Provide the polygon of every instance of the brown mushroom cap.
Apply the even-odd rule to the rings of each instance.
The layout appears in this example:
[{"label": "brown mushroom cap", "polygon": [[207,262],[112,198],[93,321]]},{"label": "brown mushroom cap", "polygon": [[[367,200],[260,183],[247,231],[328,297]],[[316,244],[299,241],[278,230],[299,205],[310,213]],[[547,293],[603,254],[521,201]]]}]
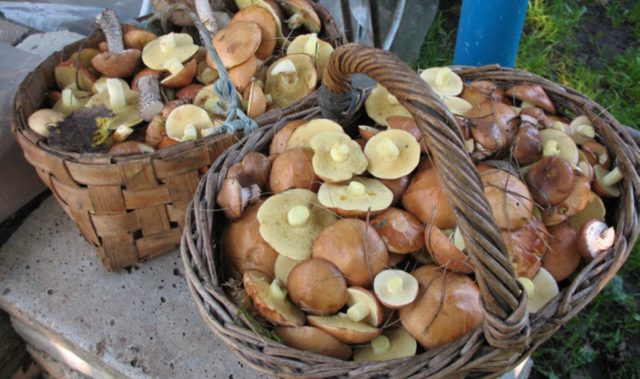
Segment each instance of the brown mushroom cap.
[{"label": "brown mushroom cap", "polygon": [[350,180],[355,175],[362,174],[367,168],[368,162],[358,143],[354,141],[346,134],[342,131],[338,132],[330,132],[317,133],[309,142],[313,151],[312,165],[315,173],[318,177],[329,183],[337,183]]},{"label": "brown mushroom cap", "polygon": [[599,165],[606,169],[609,169],[611,161],[607,148],[603,145],[597,142],[593,141],[589,141],[584,143],[581,147],[581,151],[585,154],[588,160],[591,165]]},{"label": "brown mushroom cap", "polygon": [[267,108],[267,104],[266,97],[261,87],[256,80],[252,80],[248,87],[247,87],[243,93],[243,99],[246,104],[246,112],[249,117],[254,118],[259,116],[265,112]]},{"label": "brown mushroom cap", "polygon": [[204,85],[199,83],[192,83],[182,87],[175,92],[175,98],[181,100],[185,100],[192,103],[196,96],[204,87]]},{"label": "brown mushroom cap", "polygon": [[271,96],[272,101],[275,106],[279,108],[283,108],[288,106],[312,92],[315,88],[317,83],[318,77],[315,67],[311,58],[304,54],[293,54],[281,58],[272,64],[267,73],[265,83],[265,93]]},{"label": "brown mushroom cap", "polygon": [[274,276],[274,269],[276,260],[279,256],[275,250],[262,238],[259,232],[259,223],[256,217],[260,204],[253,204],[247,208],[241,218],[230,224],[224,231],[222,240],[223,244],[224,256],[229,259],[230,263],[241,273],[251,270],[258,270],[272,277]]},{"label": "brown mushroom cap", "polygon": [[361,344],[369,342],[380,334],[381,330],[363,322],[356,322],[352,320],[345,315],[336,315],[332,316],[308,316],[307,320],[311,325],[321,329],[335,338],[344,343],[351,344]]},{"label": "brown mushroom cap", "polygon": [[240,218],[248,204],[257,201],[261,193],[260,189],[257,185],[253,184],[245,186],[235,177],[225,179],[216,198],[218,205],[224,210],[225,216],[230,219]]},{"label": "brown mushroom cap", "polygon": [[539,160],[530,166],[526,176],[526,180],[529,185],[531,194],[536,202],[544,207],[558,204],[567,198],[572,193],[574,186],[574,178],[573,169],[567,161],[559,157],[545,157]]},{"label": "brown mushroom cap", "polygon": [[426,248],[435,263],[439,266],[449,271],[466,274],[474,272],[469,258],[464,252],[464,246],[456,246],[453,240],[454,229],[447,229],[448,235],[435,225],[427,225],[424,231],[424,239]]},{"label": "brown mushroom cap", "polygon": [[549,233],[548,244],[548,248],[543,258],[542,266],[559,282],[567,278],[578,268],[581,258],[577,245],[577,231],[567,223],[562,223],[547,228]]},{"label": "brown mushroom cap", "polygon": [[484,102],[473,108],[464,115],[471,120],[472,126],[471,133],[476,143],[476,148],[483,150],[489,155],[500,152],[511,144],[517,134],[520,121],[516,113],[511,107],[499,102]]},{"label": "brown mushroom cap", "polygon": [[456,226],[456,219],[447,194],[439,181],[436,170],[429,162],[420,166],[403,196],[402,194],[401,202],[404,208],[418,218],[424,224],[432,224],[441,229],[450,229]]},{"label": "brown mushroom cap", "polygon": [[567,222],[577,230],[579,229],[586,223],[593,219],[601,221],[605,221],[606,209],[604,203],[600,197],[594,192],[590,192],[587,202],[585,206],[581,211],[567,219]]},{"label": "brown mushroom cap", "polygon": [[377,232],[364,221],[357,219],[341,219],[323,230],[313,242],[312,253],[313,258],[323,258],[333,263],[344,275],[349,286],[370,287],[374,277],[385,268],[388,262],[388,254],[384,242]]},{"label": "brown mushroom cap", "polygon": [[479,168],[481,178],[484,188],[485,195],[491,206],[496,223],[499,228],[509,230],[514,230],[519,228],[531,221],[534,204],[531,194],[525,184],[517,177],[499,169],[493,168]]},{"label": "brown mushroom cap", "polygon": [[392,191],[393,195],[393,199],[392,206],[398,203],[410,184],[411,178],[409,175],[406,175],[396,179],[381,179],[380,181]]},{"label": "brown mushroom cap", "polygon": [[264,190],[267,186],[271,168],[271,161],[263,154],[256,152],[251,152],[243,157],[242,161],[231,166],[227,172],[226,178],[236,178],[245,186],[255,184]]},{"label": "brown mushroom cap", "polygon": [[530,222],[517,230],[509,231],[502,230],[502,236],[508,251],[516,277],[525,277],[531,279],[536,275],[541,266],[541,261],[547,250],[547,238],[548,234],[543,222],[533,217]]},{"label": "brown mushroom cap", "polygon": [[94,56],[91,61],[94,68],[99,72],[105,76],[115,78],[123,78],[130,77],[139,65],[141,56],[140,50],[132,49],[127,49],[120,53],[118,53],[107,51]]},{"label": "brown mushroom cap", "polygon": [[257,213],[257,217],[260,224],[260,234],[278,253],[297,260],[308,259],[311,255],[312,245],[319,235],[331,225],[336,222],[336,217],[328,211],[318,206],[316,194],[308,190],[302,189],[292,189],[285,192],[273,195],[264,202]]},{"label": "brown mushroom cap", "polygon": [[141,50],[150,42],[158,37],[155,33],[142,29],[136,27],[132,25],[126,24],[123,27],[123,40],[125,48],[130,49],[134,49]]},{"label": "brown mushroom cap", "polygon": [[539,159],[542,154],[542,141],[537,128],[534,125],[526,124],[521,126],[517,133],[511,149],[513,158],[518,165],[523,166],[529,165]]},{"label": "brown mushroom cap", "polygon": [[161,82],[162,86],[169,88],[178,88],[183,87],[190,84],[195,76],[197,68],[197,63],[195,59],[191,59],[187,64],[186,63],[180,71],[173,75],[173,73],[165,78]]},{"label": "brown mushroom cap", "polygon": [[[277,284],[273,284],[271,277],[264,273],[254,270],[247,270],[243,276],[243,284],[248,296],[251,298],[254,305],[260,314],[275,324],[285,326],[302,326],[305,322],[305,315],[289,301],[284,293]],[[274,286],[280,289],[274,291]]]},{"label": "brown mushroom cap", "polygon": [[393,200],[393,193],[385,186],[380,181],[373,178],[360,177],[356,177],[346,184],[340,184],[322,183],[318,191],[318,199],[321,204],[342,216],[347,217],[354,217],[378,214],[388,208]]},{"label": "brown mushroom cap", "polygon": [[255,23],[259,26],[261,33],[261,41],[255,53],[256,57],[261,60],[265,60],[271,57],[275,49],[277,42],[277,38],[276,21],[269,10],[258,5],[253,5],[239,10],[233,17],[230,22],[247,21]]},{"label": "brown mushroom cap", "polygon": [[408,273],[402,270],[390,269],[379,272],[376,276],[373,283],[374,292],[379,301],[387,308],[396,309],[406,306],[412,303],[418,295],[419,285],[415,277]]},{"label": "brown mushroom cap", "polygon": [[525,101],[543,109],[551,114],[555,114],[555,108],[551,100],[541,86],[537,85],[516,85],[509,88],[505,92],[507,96],[511,96],[523,101]]},{"label": "brown mushroom cap", "polygon": [[68,60],[57,65],[54,69],[54,76],[57,84],[60,89],[63,90],[68,87],[68,86],[77,82],[78,89],[85,91],[90,91],[95,83],[96,78],[86,66],[81,65],[77,66],[75,60]]},{"label": "brown mushroom cap", "polygon": [[254,76],[257,71],[260,64],[256,57],[252,55],[247,61],[228,70],[229,78],[239,92],[243,92],[251,82]]},{"label": "brown mushroom cap", "polygon": [[284,152],[276,156],[272,163],[272,167],[269,179],[269,187],[272,191],[277,193],[285,191],[292,188],[301,188],[316,191],[319,187],[319,181],[313,170],[312,161],[313,152],[307,149],[299,148],[295,148]]},{"label": "brown mushroom cap", "polygon": [[425,247],[425,243],[422,237],[424,227],[420,220],[407,211],[396,208],[388,208],[387,210],[370,220],[370,224],[373,226],[384,241],[389,251],[394,253],[407,254],[414,253]]},{"label": "brown mushroom cap", "polygon": [[351,348],[347,345],[342,343],[330,335],[318,328],[309,326],[303,326],[301,327],[278,327],[273,330],[280,338],[283,344],[299,350],[306,351],[339,359],[346,360],[350,359],[352,354]]},{"label": "brown mushroom cap", "polygon": [[358,287],[352,287],[347,289],[348,296],[346,304],[349,308],[347,310],[347,317],[351,318],[354,321],[363,321],[370,325],[375,327],[380,325],[383,320],[383,310],[375,295],[368,290]]},{"label": "brown mushroom cap", "polygon": [[284,127],[277,131],[272,140],[269,151],[269,155],[273,155],[278,154],[283,152],[287,149],[287,145],[288,141],[295,129],[299,127],[308,123],[308,120],[300,120],[294,120],[286,124]]},{"label": "brown mushroom cap", "polygon": [[[405,329],[401,328],[386,329],[381,335],[375,338],[369,346],[358,347],[353,351],[354,361],[383,361],[406,357],[415,355],[417,348],[417,342]],[[375,343],[379,338],[381,342]],[[375,347],[379,345],[383,345],[380,347]]]},{"label": "brown mushroom cap", "polygon": [[413,303],[400,309],[399,313],[401,322],[405,329],[423,346],[428,349],[434,348],[455,341],[478,327],[482,323],[484,314],[481,304],[479,288],[470,278],[464,275],[453,273],[443,273],[437,267],[427,265],[419,268],[411,274],[420,282],[420,290],[417,300]]},{"label": "brown mushroom cap", "polygon": [[387,119],[392,116],[397,116],[412,117],[410,113],[399,102],[396,97],[390,94],[384,86],[378,84],[370,93],[365,102],[365,107],[367,115],[377,123],[384,126],[388,126]]},{"label": "brown mushroom cap", "polygon": [[590,261],[594,259],[599,255],[605,252],[611,248],[615,241],[615,231],[613,227],[608,227],[606,223],[594,219],[582,226],[579,231],[577,239],[577,246],[580,253],[585,260]]},{"label": "brown mushroom cap", "polygon": [[28,125],[30,129],[42,136],[46,138],[50,134],[49,128],[56,125],[66,117],[62,114],[51,109],[39,109],[30,115],[28,119]]},{"label": "brown mushroom cap", "polygon": [[254,22],[242,21],[237,21],[227,25],[227,26],[216,33],[212,40],[214,46],[225,68],[231,68],[239,65],[245,62],[254,55],[261,43],[262,39],[262,33],[259,25]]},{"label": "brown mushroom cap", "polygon": [[291,17],[286,22],[290,29],[296,29],[301,26],[304,25],[309,32],[315,33],[319,33],[322,27],[320,19],[313,7],[307,0],[281,0],[280,5],[284,8],[285,12]]},{"label": "brown mushroom cap", "polygon": [[575,215],[582,211],[586,206],[590,198],[591,188],[590,180],[587,177],[579,175],[575,175],[573,189],[566,199],[551,208],[545,209],[542,211],[542,215],[545,225],[553,225],[558,224],[567,220],[567,218]]},{"label": "brown mushroom cap", "polygon": [[368,170],[373,176],[383,179],[396,179],[410,173],[418,166],[420,158],[420,146],[416,139],[409,133],[403,130],[397,129],[390,129],[377,134],[367,141],[364,152],[369,161]]},{"label": "brown mushroom cap", "polygon": [[315,314],[324,315],[334,314],[346,304],[348,296],[345,278],[335,265],[324,259],[310,258],[296,265],[289,274],[287,281],[287,287],[289,291],[289,296],[294,303],[306,312]]},{"label": "brown mushroom cap", "polygon": [[619,197],[621,193],[618,184],[619,181],[623,179],[623,174],[617,167],[610,171],[609,171],[600,165],[595,165],[594,168],[595,179],[593,182],[593,190],[602,197],[612,198]]}]

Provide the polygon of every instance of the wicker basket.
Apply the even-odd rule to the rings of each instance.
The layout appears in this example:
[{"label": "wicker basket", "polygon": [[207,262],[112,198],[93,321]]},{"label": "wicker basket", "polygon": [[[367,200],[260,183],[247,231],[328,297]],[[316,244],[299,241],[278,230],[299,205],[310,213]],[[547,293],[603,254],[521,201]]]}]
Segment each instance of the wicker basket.
[{"label": "wicker basket", "polygon": [[440,180],[448,192],[476,272],[476,280],[480,286],[485,319],[483,327],[455,342],[415,356],[379,363],[347,362],[286,347],[259,334],[225,292],[225,273],[222,269],[220,236],[226,222],[222,212],[214,212],[216,195],[228,168],[250,151],[265,151],[276,131],[292,119],[318,117],[320,110],[316,107],[297,114],[292,114],[245,137],[222,154],[200,184],[187,216],[181,249],[188,284],[200,312],[209,327],[247,364],[270,375],[290,377],[475,377],[496,376],[513,368],[593,299],[617,272],[627,257],[638,234],[638,192],[640,188],[638,147],[626,130],[603,108],[577,92],[523,71],[492,66],[476,68],[453,68],[465,80],[486,79],[504,83],[537,83],[544,87],[562,113],[585,114],[591,119],[601,138],[615,156],[619,167],[625,174],[623,190],[609,223],[614,225],[618,234],[612,252],[599,257],[584,267],[561,293],[537,313],[529,315],[526,308],[526,298],[513,273],[501,236],[484,195],[478,173],[462,142],[459,129],[453,117],[418,76],[391,54],[357,45],[348,45],[337,49],[331,59],[324,82],[327,92],[340,102],[349,90],[349,78],[351,73],[364,73],[385,86],[411,113],[427,137],[428,145],[435,159]]},{"label": "wicker basket", "polygon": [[[15,97],[12,128],[28,162],[34,166],[41,179],[51,190],[67,214],[78,226],[83,236],[97,248],[99,256],[107,269],[114,270],[133,265],[138,261],[156,256],[175,249],[179,244],[186,208],[194,193],[201,175],[223,150],[240,139],[242,135],[220,135],[183,143],[145,155],[115,157],[108,154],[81,154],[64,151],[48,146],[42,137],[31,131],[27,125],[27,117],[42,106],[46,93],[55,86],[53,71],[55,66],[81,47],[96,47],[104,38],[99,31],[85,40],[79,41],[50,56],[25,78],[18,89]],[[322,38],[336,46],[344,44],[346,40],[327,10],[314,3],[323,24]],[[308,106],[312,98],[307,98],[284,109],[277,109],[262,115],[257,121],[261,124]]]}]

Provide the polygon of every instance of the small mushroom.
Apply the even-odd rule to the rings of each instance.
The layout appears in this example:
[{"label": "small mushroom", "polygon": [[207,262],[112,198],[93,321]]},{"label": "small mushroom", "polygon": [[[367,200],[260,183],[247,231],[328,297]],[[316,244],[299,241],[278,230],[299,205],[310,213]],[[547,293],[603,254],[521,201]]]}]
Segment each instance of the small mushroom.
[{"label": "small mushroom", "polygon": [[289,274],[287,284],[290,299],[300,308],[306,312],[321,315],[325,315],[334,314],[346,304],[348,296],[345,278],[335,265],[324,259],[310,258],[296,265]]},{"label": "small mushroom", "polygon": [[531,220],[534,204],[532,196],[526,185],[517,177],[503,170],[495,168],[479,168],[481,178],[484,188],[485,195],[491,207],[497,226],[502,229],[509,230],[515,230],[527,224]]},{"label": "small mushroom", "polygon": [[556,156],[551,157],[545,157],[539,160],[530,167],[526,175],[526,179],[533,197],[536,202],[544,207],[556,205],[567,199],[574,189],[574,174],[571,165],[565,160]]},{"label": "small mushroom", "polygon": [[573,189],[566,199],[561,202],[560,203],[549,208],[543,209],[542,216],[545,225],[554,225],[565,221],[570,217],[575,215],[582,211],[586,207],[590,197],[591,187],[589,178],[581,175],[575,175]]},{"label": "small mushroom", "polygon": [[548,242],[548,248],[543,258],[542,265],[553,276],[557,282],[559,282],[569,277],[578,267],[580,263],[581,257],[577,247],[577,231],[567,223],[562,223],[547,228],[549,233]]},{"label": "small mushroom", "polygon": [[269,187],[273,192],[278,193],[294,188],[299,188],[317,191],[320,184],[318,179],[314,172],[312,164],[312,158],[313,154],[311,150],[300,148],[287,150],[276,156],[272,163],[269,180]]},{"label": "small mushroom", "polygon": [[202,88],[196,95],[192,104],[203,109],[213,117],[225,117],[229,111],[229,106],[221,97],[218,93],[214,85],[209,85]]},{"label": "small mushroom", "polygon": [[599,255],[610,249],[613,245],[615,241],[615,231],[613,227],[608,227],[606,223],[595,219],[586,223],[580,228],[577,239],[577,246],[580,253],[586,261],[590,261],[594,259]]},{"label": "small mushroom", "polygon": [[399,102],[396,97],[390,94],[384,86],[378,84],[371,92],[365,101],[365,107],[367,115],[377,123],[383,126],[389,126],[387,120],[390,116],[395,116],[412,117],[410,113]]},{"label": "small mushroom", "polygon": [[505,92],[507,96],[515,97],[517,99],[528,102],[535,106],[543,109],[547,112],[553,114],[555,113],[555,107],[543,88],[538,85],[526,85],[516,85],[507,89]]},{"label": "small mushroom", "polygon": [[[92,74],[96,72],[95,71],[92,66],[91,61],[92,58],[100,53],[100,50],[93,48],[82,48],[81,50],[73,53],[67,60],[68,61],[76,63],[80,63],[80,65],[88,69],[90,72],[93,71]],[[90,88],[85,89],[89,90]]]},{"label": "small mushroom", "polygon": [[141,142],[137,141],[126,141],[115,144],[109,149],[108,153],[115,156],[122,156],[144,154],[155,152],[154,148]]},{"label": "small mushroom", "polygon": [[184,33],[175,33],[171,32],[156,39],[148,43],[142,51],[142,59],[145,65],[149,68],[160,71],[165,71],[171,69],[172,74],[178,73],[182,70],[183,64],[195,55],[198,50],[198,46],[194,44],[191,35]]},{"label": "small mushroom", "polygon": [[387,308],[396,309],[409,305],[414,301],[418,295],[419,284],[415,277],[404,271],[400,270],[388,269],[377,274],[373,282],[374,292],[379,301]]},{"label": "small mushroom", "polygon": [[[299,119],[288,122],[285,126],[278,130],[272,139],[269,151],[269,155],[272,156],[283,152],[287,149],[287,145],[288,141],[295,129],[299,127],[308,123],[308,120]],[[338,125],[337,125],[341,131],[343,129]],[[302,147],[311,147],[307,145]],[[331,127],[335,129],[335,126]]]},{"label": "small mushroom", "polygon": [[350,359],[352,354],[351,348],[347,345],[339,341],[330,335],[318,328],[309,326],[304,326],[300,327],[278,327],[273,330],[285,345],[299,350],[306,351],[339,359],[344,360]]},{"label": "small mushroom", "polygon": [[587,159],[590,164],[594,166],[599,165],[606,169],[610,169],[611,160],[607,148],[603,145],[597,142],[593,141],[586,141],[581,147],[581,151],[585,154]]},{"label": "small mushroom", "polygon": [[254,22],[242,21],[236,21],[228,25],[216,33],[212,40],[214,46],[225,68],[231,68],[239,65],[245,62],[254,55],[261,43],[262,39],[262,33],[259,25]]},{"label": "small mushroom", "polygon": [[388,255],[387,250],[382,239],[375,230],[362,220],[345,218],[334,223],[323,230],[313,242],[312,253],[313,258],[323,258],[333,263],[344,275],[349,286],[370,287],[375,275],[386,268],[388,261]]},{"label": "small mushroom", "polygon": [[189,104],[185,104],[173,109],[167,118],[165,125],[167,136],[181,142],[194,140],[203,136],[203,130],[215,127],[206,111],[199,107]]},{"label": "small mushroom", "polygon": [[365,141],[367,141],[372,137],[381,131],[380,129],[366,125],[358,125],[358,130],[361,138]]},{"label": "small mushroom", "polygon": [[286,13],[290,16],[286,21],[287,24],[290,29],[296,29],[303,25],[310,32],[315,33],[319,33],[322,27],[320,19],[313,7],[307,0],[279,0]]},{"label": "small mushroom", "polygon": [[408,254],[416,252],[425,247],[425,241],[422,237],[424,226],[417,218],[410,213],[404,210],[396,208],[388,208],[387,210],[370,220],[370,224],[374,227],[385,243],[389,252],[403,254]]},{"label": "small mushroom", "polygon": [[204,87],[204,85],[197,83],[192,83],[182,87],[175,92],[175,98],[181,100],[185,100],[190,103],[192,103],[197,95]]},{"label": "small mushroom", "polygon": [[368,161],[357,142],[353,141],[348,135],[342,132],[323,132],[315,135],[310,141],[310,145],[314,152],[312,162],[313,169],[316,175],[327,183],[338,183],[350,180],[355,175],[362,174],[367,168]]},{"label": "small mushroom", "polygon": [[436,93],[443,96],[457,96],[463,91],[463,83],[461,77],[448,67],[432,67],[421,72],[420,76],[431,88]]},{"label": "small mushroom", "polygon": [[449,271],[466,274],[474,272],[469,258],[464,251],[465,249],[464,241],[458,228],[442,230],[434,225],[427,225],[424,231],[424,239],[426,248],[434,262],[439,266]]},{"label": "small mushroom", "polygon": [[236,270],[242,274],[249,270],[257,270],[266,274],[272,277],[277,274],[276,263],[280,256],[259,234],[259,224],[256,215],[261,204],[257,203],[247,208],[240,218],[229,224],[224,230],[222,240],[224,255],[230,262]]},{"label": "small mushroom", "polygon": [[[102,77],[102,78],[95,82],[93,89],[95,93],[86,103],[86,107],[90,107],[99,105],[103,105],[117,114],[126,109],[131,107],[137,109],[137,105],[139,101],[139,93],[130,89],[128,83],[122,79]],[[142,120],[137,111],[139,120],[140,123]]]},{"label": "small mushroom", "polygon": [[524,124],[519,129],[512,146],[512,156],[516,163],[521,166],[526,166],[538,160],[542,155],[542,141],[538,130],[534,125],[528,124]]},{"label": "small mushroom", "polygon": [[226,178],[217,196],[216,201],[225,214],[230,219],[236,219],[241,217],[245,209],[249,204],[257,201],[261,194],[260,188],[254,184],[244,187],[237,178]]},{"label": "small mushroom", "polygon": [[439,181],[436,170],[429,162],[419,167],[410,184],[405,193],[402,195],[401,202],[404,208],[418,218],[424,224],[432,224],[441,229],[451,229],[455,227],[456,223],[456,219],[447,194]]},{"label": "small mushroom", "polygon": [[62,91],[59,99],[54,105],[52,109],[66,116],[72,113],[80,110],[86,106],[91,106],[90,102],[89,93],[75,89],[73,85]]},{"label": "small mushroom", "polygon": [[530,222],[517,230],[508,231],[502,230],[502,237],[507,249],[515,273],[517,277],[533,278],[537,273],[541,266],[541,261],[547,250],[547,242],[548,234],[544,224],[534,216]]},{"label": "small mushroom", "polygon": [[163,87],[170,88],[178,88],[183,87],[192,83],[194,77],[195,77],[197,69],[197,63],[195,59],[192,59],[184,65],[182,63],[176,60],[171,61],[165,65],[166,69],[170,72],[170,75],[162,79],[161,83]]},{"label": "small mushroom", "polygon": [[239,92],[243,92],[248,87],[251,82],[261,63],[257,60],[255,56],[253,56],[243,63],[228,70],[229,79],[233,84]]},{"label": "small mushroom", "polygon": [[587,202],[585,206],[581,211],[576,214],[572,216],[568,217],[567,222],[573,227],[578,230],[586,223],[593,219],[601,221],[605,220],[606,209],[602,200],[595,192],[590,192],[588,198]]},{"label": "small mushroom", "polygon": [[571,121],[568,128],[570,132],[570,136],[574,141],[577,145],[581,145],[588,141],[593,141],[596,135],[596,132],[591,122],[588,117],[584,115],[580,115]]},{"label": "small mushroom", "polygon": [[311,33],[298,36],[291,42],[287,48],[287,55],[296,54],[306,54],[312,58],[317,72],[319,80],[321,80],[325,69],[329,61],[329,57],[333,51],[333,46],[329,43],[318,38],[317,33]]},{"label": "small mushroom", "polygon": [[54,75],[56,83],[61,90],[63,90],[73,84],[75,84],[78,89],[85,91],[90,91],[92,88],[96,78],[87,67],[81,64],[79,66],[75,60],[68,60],[57,65],[54,69]]},{"label": "small mushroom", "polygon": [[[286,141],[286,149],[301,148],[311,149],[311,139],[318,134],[331,131],[334,132],[344,133],[342,126],[334,121],[327,119],[313,119],[295,127],[294,127]],[[288,125],[294,124],[292,122]],[[277,134],[283,133],[281,131]]]},{"label": "small mushroom", "polygon": [[383,333],[371,341],[370,345],[355,348],[353,352],[353,357],[354,361],[384,361],[406,357],[415,355],[417,350],[417,342],[404,328],[393,328],[382,331]]},{"label": "small mushroom", "polygon": [[219,77],[217,70],[213,69],[208,65],[206,61],[198,62],[196,73],[196,79],[201,83],[205,85],[209,85],[214,83]]},{"label": "small mushroom", "polygon": [[251,152],[243,157],[242,161],[231,166],[227,172],[226,178],[236,178],[245,186],[253,184],[257,185],[262,189],[266,189],[270,175],[271,165],[271,161],[267,157],[260,153],[256,152]]},{"label": "small mushroom", "polygon": [[393,193],[377,179],[361,177],[356,177],[347,184],[340,184],[322,183],[318,191],[318,199],[321,204],[342,216],[347,217],[355,217],[379,214],[390,206],[393,199]]},{"label": "small mushroom", "polygon": [[413,118],[400,116],[392,116],[387,119],[388,129],[400,129],[405,131],[413,135],[420,144],[421,152],[428,153],[425,137]]},{"label": "small mushroom", "polygon": [[498,102],[503,103],[506,105],[511,105],[509,99],[504,96],[504,90],[498,86],[495,82],[487,80],[475,80],[469,84],[463,84],[463,88],[462,93],[458,96],[468,102],[473,106],[476,107],[485,102]]},{"label": "small mushroom", "polygon": [[267,104],[266,97],[261,87],[256,80],[252,80],[248,86],[245,90],[243,94],[243,99],[246,104],[246,112],[249,117],[254,118],[259,116],[265,112],[267,108]]},{"label": "small mushroom", "polygon": [[116,13],[111,9],[106,9],[95,19],[98,25],[102,30],[108,43],[108,51],[95,55],[91,60],[93,67],[99,72],[107,77],[118,78],[130,77],[138,66],[140,61],[141,55],[140,50],[134,49],[124,49],[124,44],[122,30]]},{"label": "small mushroom", "polygon": [[443,272],[433,265],[426,265],[420,267],[411,274],[419,281],[420,289],[417,299],[411,304],[399,309],[399,314],[402,325],[421,345],[428,349],[432,349],[457,340],[481,325],[484,317],[484,312],[481,304],[479,287],[466,275]]},{"label": "small mushroom", "polygon": [[284,255],[277,254],[274,267],[274,275],[276,279],[277,279],[286,286],[288,282],[288,278],[290,273],[294,267],[304,261],[296,260],[292,259]]},{"label": "small mushroom", "polygon": [[40,109],[31,114],[28,119],[27,123],[30,129],[43,137],[48,137],[50,132],[49,129],[51,127],[55,127],[59,122],[63,120],[65,116],[61,113],[50,109]]},{"label": "small mushroom", "polygon": [[546,115],[544,111],[540,108],[536,107],[532,107],[530,108],[523,108],[520,112],[520,116],[522,124],[526,124],[531,125],[537,128],[537,129],[541,129],[544,125],[543,121],[546,119]]},{"label": "small mushroom", "polygon": [[257,217],[260,224],[260,234],[278,253],[296,260],[304,260],[311,256],[312,245],[319,235],[331,225],[336,222],[336,217],[331,213],[321,207],[317,206],[317,198],[315,193],[304,189],[293,189],[271,196],[265,201],[258,212]]},{"label": "small mushroom", "polygon": [[364,152],[369,161],[368,170],[373,176],[383,179],[396,179],[410,173],[418,166],[420,158],[420,147],[416,139],[409,133],[403,130],[394,129],[390,129],[379,133],[372,137],[367,143],[365,147]]},{"label": "small mushroom", "polygon": [[547,157],[552,156],[557,156],[564,159],[574,168],[576,167],[579,160],[579,154],[578,149],[575,143],[568,135],[561,131],[556,129],[544,129],[540,131],[540,135],[543,147],[543,156]]},{"label": "small mushroom", "polygon": [[127,49],[131,49],[142,50],[150,42],[159,37],[154,33],[134,26],[126,23],[123,27],[123,39],[124,45]]},{"label": "small mushroom", "polygon": [[625,178],[619,168],[617,167],[610,171],[599,165],[594,166],[595,179],[593,183],[593,190],[601,196],[611,198],[619,197],[621,193],[617,185],[620,182]]},{"label": "small mushroom", "polygon": [[315,67],[311,58],[304,54],[293,54],[281,58],[272,64],[267,72],[265,84],[265,93],[271,96],[272,101],[275,106],[280,108],[284,108],[307,95],[311,93],[315,88],[317,83],[318,77]]},{"label": "small mushroom", "polygon": [[377,327],[383,322],[383,311],[381,306],[374,294],[367,290],[359,287],[352,287],[347,289],[347,293],[348,295],[346,304],[348,307],[346,314],[352,320],[358,322],[362,321],[372,326]]},{"label": "small mushroom", "polygon": [[237,21],[253,22],[259,26],[261,33],[261,40],[257,49],[255,52],[256,57],[261,60],[266,60],[271,57],[275,49],[277,42],[277,22],[267,8],[257,5],[253,5],[248,7],[240,9],[232,18],[230,23],[239,22]]},{"label": "small mushroom", "polygon": [[537,274],[531,281],[531,285],[525,286],[528,296],[528,301],[527,305],[529,313],[536,313],[541,309],[560,292],[556,281],[552,275],[545,268],[541,268]]},{"label": "small mushroom", "polygon": [[340,314],[332,316],[308,316],[307,319],[310,324],[324,331],[340,341],[347,344],[363,344],[369,342],[382,333],[381,330],[366,323],[353,321],[344,314]]},{"label": "small mushroom", "polygon": [[484,102],[468,111],[465,116],[471,120],[472,126],[470,130],[475,142],[474,156],[478,158],[483,158],[501,152],[511,145],[517,134],[520,121],[516,112],[509,106],[495,101],[493,102]]},{"label": "small mushroom", "polygon": [[285,290],[281,288],[277,280],[272,280],[270,276],[259,271],[253,270],[247,270],[243,276],[243,284],[248,296],[249,296],[258,312],[264,317],[275,324],[283,326],[303,326],[305,322],[305,314],[297,308],[287,299]]}]

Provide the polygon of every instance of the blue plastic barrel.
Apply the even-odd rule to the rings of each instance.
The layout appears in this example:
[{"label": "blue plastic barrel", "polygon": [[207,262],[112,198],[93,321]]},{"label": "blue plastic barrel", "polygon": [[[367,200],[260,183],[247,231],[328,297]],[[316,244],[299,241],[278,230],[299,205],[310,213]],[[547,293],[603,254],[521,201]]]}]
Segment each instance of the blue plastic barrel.
[{"label": "blue plastic barrel", "polygon": [[457,36],[454,58],[454,64],[477,66],[497,63],[506,67],[513,67],[515,62],[527,8],[527,0],[463,0]]}]

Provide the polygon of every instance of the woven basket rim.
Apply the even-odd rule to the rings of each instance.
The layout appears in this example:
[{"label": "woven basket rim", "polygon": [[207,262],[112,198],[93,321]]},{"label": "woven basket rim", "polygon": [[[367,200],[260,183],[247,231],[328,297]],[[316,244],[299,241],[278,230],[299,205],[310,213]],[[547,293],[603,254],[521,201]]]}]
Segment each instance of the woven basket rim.
[{"label": "woven basket rim", "polygon": [[[207,175],[203,176],[188,211],[180,249],[189,288],[199,311],[209,328],[229,346],[245,363],[258,370],[271,375],[363,376],[373,375],[406,376],[441,376],[454,374],[480,376],[493,376],[510,370],[546,340],[560,327],[587,305],[604,287],[624,263],[638,235],[638,203],[634,198],[640,186],[636,167],[640,167],[637,144],[615,119],[601,106],[574,90],[525,71],[492,65],[480,67],[450,66],[466,80],[485,78],[495,81],[542,84],[556,104],[561,103],[570,111],[577,115],[579,110],[603,121],[614,130],[606,136],[599,134],[608,149],[612,147],[604,141],[616,138],[628,146],[617,146],[618,150],[631,146],[633,153],[627,164],[634,169],[632,177],[625,178],[624,193],[618,201],[620,206],[616,213],[617,244],[611,253],[600,256],[582,268],[570,284],[563,288],[558,296],[537,313],[529,315],[531,342],[521,351],[505,351],[489,346],[480,328],[457,341],[415,356],[381,363],[347,362],[290,348],[257,334],[246,320],[237,316],[238,308],[224,291],[220,278],[219,258],[221,247],[216,238],[222,234],[221,230],[213,230],[212,220],[216,215],[207,204],[215,205],[215,196],[211,200],[209,191],[220,184],[229,166],[240,161],[244,154],[255,149],[251,145],[260,139],[254,135],[246,136],[232,146],[215,161]],[[286,118],[264,128],[271,128],[266,134],[272,135],[290,119]],[[620,217],[627,209],[631,209],[628,219]],[[306,116],[317,116],[317,111],[307,110]],[[430,361],[436,357],[445,355],[444,361]],[[405,368],[409,363],[415,367]],[[205,210],[196,209],[205,205]],[[398,367],[394,372],[391,367]]]},{"label": "woven basket rim", "polygon": [[[26,141],[43,151],[56,157],[76,163],[88,165],[106,165],[114,163],[147,159],[167,158],[173,156],[178,155],[203,145],[211,145],[230,135],[242,135],[242,132],[207,136],[193,141],[184,142],[148,153],[123,156],[117,156],[107,153],[79,153],[64,150],[47,145],[45,138],[32,131],[27,124],[28,115],[22,108],[22,98],[35,74],[43,68],[52,59],[59,62],[66,60],[74,52],[78,50],[80,46],[87,47],[97,47],[99,42],[104,41],[102,30],[96,29],[89,36],[65,46],[59,51],[54,52],[46,58],[23,79],[13,98],[12,104],[11,129],[14,134],[23,136]],[[334,48],[346,43],[344,32],[339,29],[331,14],[319,3],[311,2],[320,17],[323,27],[322,34],[328,36]],[[264,124],[273,118],[289,112],[294,112],[311,97],[309,95],[284,108],[273,108],[254,119],[258,125]],[[150,16],[145,16],[137,20],[143,20]],[[316,90],[311,95],[315,94]]]}]

